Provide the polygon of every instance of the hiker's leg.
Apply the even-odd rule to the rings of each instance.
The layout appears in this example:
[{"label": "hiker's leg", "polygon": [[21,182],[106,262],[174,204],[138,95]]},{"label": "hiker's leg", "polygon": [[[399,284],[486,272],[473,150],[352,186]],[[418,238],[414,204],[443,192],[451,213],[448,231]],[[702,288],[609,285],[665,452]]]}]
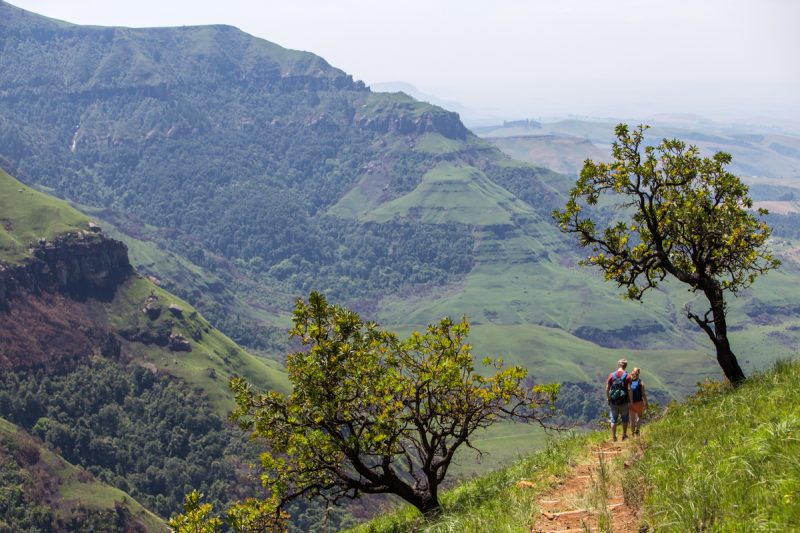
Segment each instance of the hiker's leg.
[{"label": "hiker's leg", "polygon": [[612,436],[613,440],[615,441],[617,440],[616,433],[617,421],[619,413],[615,406],[609,404],[609,414]]},{"label": "hiker's leg", "polygon": [[622,435],[623,439],[627,438],[628,421],[629,415],[629,404],[623,404],[620,408],[621,415],[623,428],[623,433]]},{"label": "hiker's leg", "polygon": [[635,421],[635,427],[631,427],[633,432],[638,435],[641,427],[642,422],[642,418],[644,407],[643,402],[638,402],[634,404],[635,408],[633,416]]}]

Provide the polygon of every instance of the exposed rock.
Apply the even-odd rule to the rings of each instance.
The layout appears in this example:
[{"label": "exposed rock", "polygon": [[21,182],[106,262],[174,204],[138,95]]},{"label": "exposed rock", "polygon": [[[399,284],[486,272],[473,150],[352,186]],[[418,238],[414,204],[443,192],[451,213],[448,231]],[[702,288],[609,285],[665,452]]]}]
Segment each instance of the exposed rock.
[{"label": "exposed rock", "polygon": [[161,307],[157,304],[151,302],[146,304],[142,309],[142,312],[147,315],[150,320],[156,320],[160,316],[161,312]]},{"label": "exposed rock", "polygon": [[191,346],[188,340],[185,336],[179,333],[172,333],[169,337],[169,349],[172,351],[184,351],[191,352]]},{"label": "exposed rock", "polygon": [[8,300],[23,291],[38,294],[42,292],[58,292],[78,301],[94,298],[106,301],[112,300],[117,286],[130,276],[133,271],[128,259],[127,248],[123,243],[109,239],[91,241],[79,241],[76,236],[58,237],[54,242],[40,241],[40,246],[32,250],[33,257],[16,266],[7,266],[0,270],[0,310],[8,309]]},{"label": "exposed rock", "polygon": [[88,230],[94,233],[98,233],[102,232],[102,228],[96,223],[94,221],[90,221],[88,224]]},{"label": "exposed rock", "polygon": [[183,308],[176,304],[170,304],[168,308],[171,313],[175,316],[182,319],[184,311]]},{"label": "exposed rock", "polygon": [[171,320],[167,320],[159,324],[151,327],[141,328],[124,329],[119,331],[120,335],[127,340],[134,342],[139,342],[145,344],[154,344],[160,346],[168,346],[169,344],[173,325]]},{"label": "exposed rock", "polygon": [[466,139],[469,132],[460,119],[458,114],[438,108],[433,109],[416,116],[404,110],[399,109],[368,116],[356,117],[356,122],[362,127],[383,133],[393,132],[405,135],[420,135],[426,133],[438,133],[448,138],[455,139]]}]

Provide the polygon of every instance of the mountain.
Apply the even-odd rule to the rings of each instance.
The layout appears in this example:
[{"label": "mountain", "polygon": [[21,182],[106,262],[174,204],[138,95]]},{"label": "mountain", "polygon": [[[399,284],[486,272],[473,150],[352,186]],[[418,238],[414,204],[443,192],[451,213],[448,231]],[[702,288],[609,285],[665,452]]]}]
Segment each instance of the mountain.
[{"label": "mountain", "polygon": [[[687,298],[677,286],[655,294],[646,306],[624,301],[594,273],[577,268],[580,251],[553,225],[549,212],[563,203],[572,178],[511,159],[466,129],[456,114],[398,93],[375,93],[313,54],[287,50],[227,26],[137,29],[85,27],[48,19],[0,3],[0,154],[17,175],[93,211],[134,249],[143,269],[208,314],[222,331],[279,361],[289,350],[284,337],[293,298],[317,289],[400,332],[420,328],[446,314],[471,317],[475,349],[524,364],[540,378],[589,383],[601,377],[620,348],[635,355],[653,372],[664,395],[683,391],[698,378],[715,370],[700,353],[708,348],[680,311]],[[778,289],[788,278],[775,274],[766,294],[748,299],[747,313],[734,306],[734,327],[744,328],[746,358],[753,367],[785,352],[797,338],[793,298]],[[756,308],[775,325],[766,344],[747,314]]]},{"label": "mountain", "polygon": [[[97,224],[64,202],[27,187],[0,169],[0,410],[2,439],[23,440],[28,450],[39,450],[36,461],[0,446],[0,462],[5,470],[2,486],[26,501],[49,502],[55,514],[42,514],[36,519],[53,522],[57,530],[86,529],[63,524],[97,519],[126,530],[164,531],[162,519],[179,510],[186,486],[199,486],[217,501],[229,501],[236,487],[250,486],[244,465],[253,459],[242,433],[225,421],[234,401],[226,383],[232,375],[245,376],[264,389],[288,391],[288,379],[279,364],[250,355],[207,322],[191,305],[159,287],[131,268],[125,244],[109,238]],[[31,515],[0,515],[11,526],[21,527]],[[15,481],[20,476],[31,481],[26,486]],[[96,522],[95,529],[110,530]],[[150,511],[145,515],[138,502]]]}]

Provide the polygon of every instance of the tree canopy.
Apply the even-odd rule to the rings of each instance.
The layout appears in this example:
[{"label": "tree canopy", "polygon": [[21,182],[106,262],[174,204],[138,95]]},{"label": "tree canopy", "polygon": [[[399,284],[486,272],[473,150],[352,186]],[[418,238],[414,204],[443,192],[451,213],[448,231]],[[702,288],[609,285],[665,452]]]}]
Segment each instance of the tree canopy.
[{"label": "tree canopy", "polygon": [[[710,338],[716,349],[718,362],[726,376],[734,383],[745,379],[727,338],[725,291],[735,295],[752,284],[757,277],[780,264],[772,255],[766,245],[771,229],[753,213],[747,185],[724,168],[732,161],[729,154],[718,152],[711,158],[701,157],[697,148],[677,139],[665,140],[655,147],[644,144],[645,126],[640,126],[631,132],[626,124],[617,125],[611,163],[597,163],[588,159],[564,209],[553,214],[563,232],[576,234],[581,246],[590,247],[594,253],[581,263],[600,267],[607,279],[625,288],[627,297],[637,300],[669,275],[705,296],[709,305],[707,310],[696,313],[687,306],[686,313]],[[602,197],[602,206],[616,207],[623,220],[613,220],[598,230],[598,212],[588,216],[586,206],[597,206]],[[766,210],[758,209],[758,215],[767,215]]]},{"label": "tree canopy", "polygon": [[484,360],[494,371],[487,377],[475,371],[470,345],[465,342],[470,327],[465,319],[457,323],[447,318],[403,340],[345,308],[329,304],[323,295],[312,291],[309,301],[297,300],[291,333],[307,348],[290,355],[286,365],[294,388],[288,396],[275,392],[258,393],[242,378],[231,381],[238,405],[233,416],[270,450],[262,456],[263,483],[268,495],[260,501],[251,500],[242,504],[245,508],[258,509],[262,517],[267,508],[278,514],[285,504],[298,497],[320,497],[333,502],[366,494],[387,493],[396,494],[426,514],[436,514],[440,510],[438,491],[459,446],[473,447],[472,435],[502,419],[541,422],[551,414],[559,385],[539,385],[527,390],[523,384],[527,371],[520,367],[501,368],[502,360]]}]

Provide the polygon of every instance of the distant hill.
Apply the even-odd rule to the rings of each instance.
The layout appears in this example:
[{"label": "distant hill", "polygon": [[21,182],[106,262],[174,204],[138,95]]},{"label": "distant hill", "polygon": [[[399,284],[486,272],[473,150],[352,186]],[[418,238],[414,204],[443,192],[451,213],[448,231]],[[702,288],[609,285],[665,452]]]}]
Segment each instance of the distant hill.
[{"label": "distant hill", "polygon": [[[697,146],[705,153],[724,151],[733,155],[731,170],[753,184],[755,195],[760,199],[772,199],[765,196],[777,194],[783,186],[797,189],[800,185],[800,135],[781,128],[755,125],[718,123],[691,115],[659,115],[637,121],[652,125],[648,135],[653,143],[665,138],[679,138]],[[511,124],[481,127],[477,130],[478,134],[514,157],[523,161],[544,163],[549,168],[559,168],[573,175],[585,158],[602,159],[603,154],[610,154],[609,146],[613,139],[613,129],[616,123],[622,121],[568,119],[543,123],[538,130],[524,130]]]}]

